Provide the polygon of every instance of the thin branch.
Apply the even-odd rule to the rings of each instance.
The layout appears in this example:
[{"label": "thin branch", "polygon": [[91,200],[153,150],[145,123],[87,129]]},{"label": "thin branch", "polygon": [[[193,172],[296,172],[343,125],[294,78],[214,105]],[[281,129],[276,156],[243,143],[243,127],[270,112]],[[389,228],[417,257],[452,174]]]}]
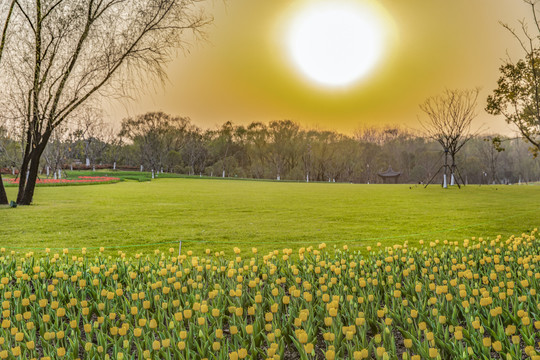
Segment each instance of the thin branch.
[{"label": "thin branch", "polygon": [[9,9],[4,25],[2,33],[2,37],[0,43],[0,62],[1,64],[2,57],[4,50],[5,45],[7,36],[7,32],[10,20],[12,15],[16,0],[12,0]]}]

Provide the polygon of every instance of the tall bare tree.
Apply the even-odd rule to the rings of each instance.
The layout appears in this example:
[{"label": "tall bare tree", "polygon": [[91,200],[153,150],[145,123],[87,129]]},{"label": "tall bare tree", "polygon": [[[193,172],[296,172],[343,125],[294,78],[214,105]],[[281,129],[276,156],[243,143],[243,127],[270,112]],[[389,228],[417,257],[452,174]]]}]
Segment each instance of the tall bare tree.
[{"label": "tall bare tree", "polygon": [[[420,122],[427,137],[434,139],[443,147],[444,154],[443,175],[443,187],[447,187],[447,181],[448,171],[450,171],[451,185],[455,183],[457,174],[456,155],[468,141],[472,138],[474,134],[471,127],[473,121],[476,116],[476,109],[479,92],[479,89],[468,90],[448,89],[442,95],[434,96],[427,99],[420,106],[421,110],[427,114],[429,120]],[[447,164],[449,156],[451,160],[451,165]]]},{"label": "tall bare tree", "polygon": [[[8,30],[12,16],[14,8],[15,8],[16,0],[9,1],[2,1],[0,4],[0,16],[2,16],[2,33],[0,43],[0,66],[2,66],[2,60],[8,36]],[[4,205],[8,204],[8,200],[6,192],[3,183],[2,176],[0,170],[0,205]],[[3,68],[0,68],[0,74],[4,73],[3,72]]]},{"label": "tall bare tree", "polygon": [[33,198],[40,158],[55,128],[75,116],[79,108],[91,99],[107,96],[127,94],[152,78],[165,79],[164,66],[176,50],[184,46],[184,33],[188,30],[197,34],[210,20],[197,6],[201,0],[141,0],[135,1],[113,0],[16,0],[13,15],[16,19],[11,28],[12,43],[17,45],[8,48],[9,72],[3,78],[3,89],[10,97],[9,104],[14,104],[12,111],[20,117],[25,131],[25,149],[22,164],[17,202],[22,205],[30,204]]}]

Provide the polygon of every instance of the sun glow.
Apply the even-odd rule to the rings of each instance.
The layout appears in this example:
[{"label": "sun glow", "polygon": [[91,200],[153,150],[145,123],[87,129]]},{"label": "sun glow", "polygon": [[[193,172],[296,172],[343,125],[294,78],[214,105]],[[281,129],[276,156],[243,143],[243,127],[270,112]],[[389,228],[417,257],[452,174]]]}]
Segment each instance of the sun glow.
[{"label": "sun glow", "polygon": [[289,21],[286,37],[286,48],[294,64],[305,76],[319,84],[328,87],[340,87],[347,86],[359,80],[369,74],[380,60],[384,52],[387,39],[387,32],[384,25],[383,16],[377,8],[364,1],[340,0],[324,0],[322,1],[310,1],[296,11]]}]

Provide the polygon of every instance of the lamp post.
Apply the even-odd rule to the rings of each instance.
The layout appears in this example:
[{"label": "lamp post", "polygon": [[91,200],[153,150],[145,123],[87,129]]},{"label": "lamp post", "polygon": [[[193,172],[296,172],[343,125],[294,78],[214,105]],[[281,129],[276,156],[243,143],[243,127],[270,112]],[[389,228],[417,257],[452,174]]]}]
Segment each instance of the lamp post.
[{"label": "lamp post", "polygon": [[367,184],[370,184],[370,166],[368,162],[367,167],[368,175],[367,180]]}]

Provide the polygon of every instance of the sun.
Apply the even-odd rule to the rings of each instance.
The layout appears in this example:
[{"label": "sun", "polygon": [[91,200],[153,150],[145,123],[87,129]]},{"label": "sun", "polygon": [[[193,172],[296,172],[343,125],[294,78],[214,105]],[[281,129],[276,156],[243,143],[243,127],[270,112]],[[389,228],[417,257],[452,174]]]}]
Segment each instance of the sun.
[{"label": "sun", "polygon": [[385,30],[383,17],[377,9],[364,1],[340,0],[325,0],[323,1],[310,1],[296,11],[290,20],[286,36],[286,43],[287,51],[293,63],[305,76],[319,84],[328,87],[344,87],[356,82],[370,73],[382,57],[385,45]]}]

